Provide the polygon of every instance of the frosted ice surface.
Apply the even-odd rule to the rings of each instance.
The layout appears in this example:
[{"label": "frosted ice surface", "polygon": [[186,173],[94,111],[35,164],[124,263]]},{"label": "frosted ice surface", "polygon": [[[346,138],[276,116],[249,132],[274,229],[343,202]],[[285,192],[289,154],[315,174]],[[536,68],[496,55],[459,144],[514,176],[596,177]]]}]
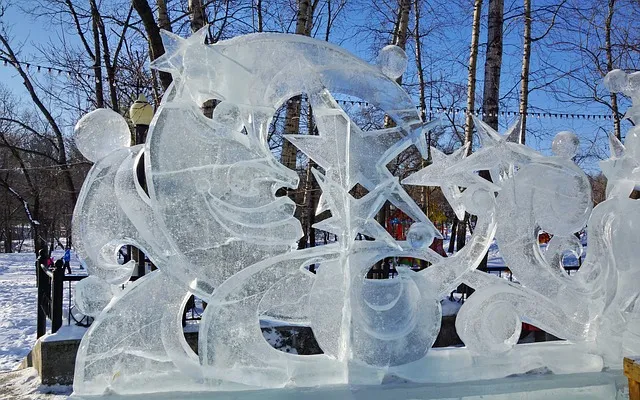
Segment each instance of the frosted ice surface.
[{"label": "frosted ice surface", "polygon": [[75,304],[83,314],[95,317],[107,306],[113,296],[111,285],[96,276],[90,276],[74,284],[74,294]]},{"label": "frosted ice surface", "polygon": [[572,132],[568,131],[564,131],[558,133],[555,137],[552,143],[552,150],[555,155],[566,158],[570,158],[574,157],[577,153],[578,148],[579,144],[579,140],[576,134]]},{"label": "frosted ice surface", "polygon": [[131,142],[131,135],[129,128],[125,119],[117,113],[109,109],[97,109],[84,116],[76,123],[74,139],[77,147],[87,159],[96,162],[114,150],[118,148],[128,147]]},{"label": "frosted ice surface", "polygon": [[[628,197],[639,182],[640,129],[632,128],[624,142],[611,138],[611,158],[601,163],[608,180],[607,199],[593,209],[588,177],[572,161],[579,144],[575,133],[559,132],[552,145],[555,156],[547,157],[515,141],[520,124],[511,125],[503,135],[476,119],[482,146],[469,156],[465,145],[448,155],[427,146],[426,133],[438,124],[422,121],[412,99],[394,80],[406,70],[407,56],[399,47],[386,46],[373,66],[331,44],[301,36],[270,34],[247,35],[205,46],[206,27],[187,39],[163,31],[166,53],[151,65],[172,74],[174,82],[164,95],[143,145],[128,147],[130,135],[125,118],[111,111],[97,110],[79,120],[76,130],[77,148],[94,163],[80,193],[73,220],[74,241],[90,276],[76,286],[77,307],[97,319],[84,337],[77,357],[74,389],[77,394],[125,394],[186,390],[233,390],[338,384],[378,384],[391,375],[417,382],[449,382],[503,377],[543,366],[559,374],[602,370],[603,366],[620,367],[621,356],[640,353],[639,271],[635,253],[640,246],[638,203]],[[299,175],[278,162],[267,145],[270,123],[281,106],[298,94],[307,95],[319,135],[290,135],[285,137],[319,166],[313,173],[323,193],[317,212],[329,210],[332,215],[314,226],[336,235],[338,242],[313,248],[297,249],[303,228],[294,216],[296,205],[289,197],[275,196],[279,188],[297,189]],[[402,184],[439,187],[457,216],[474,215],[473,234],[463,249],[445,258],[428,247],[440,234]],[[324,353],[310,356],[280,352],[269,345],[259,328],[261,316],[309,326]],[[440,330],[442,315],[440,300],[463,282],[476,290],[457,315],[456,328],[467,348],[430,351]],[[339,106],[336,95],[353,96],[379,108],[393,121],[387,128],[365,131]],[[193,293],[208,303],[200,324],[197,355],[186,343],[181,324],[183,307]],[[394,239],[374,217],[387,200],[414,220],[405,242]],[[386,168],[390,161],[412,145],[426,158],[430,155],[432,163],[401,182]],[[130,278],[136,263],[118,264],[117,250],[124,244],[141,248],[158,269],[127,285],[124,291],[114,290]],[[387,257],[414,257],[430,265],[419,272],[398,266],[396,279],[365,279],[372,266]],[[476,270],[494,239],[518,284]],[[613,72],[607,79],[609,86],[635,100],[627,116],[638,119],[638,75]],[[525,321],[568,341],[562,344],[516,345]],[[587,227],[590,248],[578,273],[568,276],[563,267],[568,252],[582,257],[582,245],[574,234]],[[208,99],[218,100],[211,119],[206,118],[199,107]],[[541,230],[554,236],[544,252],[537,242]],[[349,191],[358,184],[367,189],[365,196],[355,199]],[[492,181],[479,177],[479,170],[490,170]],[[144,182],[136,173],[144,158]],[[361,233],[371,240],[356,240]]]},{"label": "frosted ice surface", "polygon": [[410,245],[415,248],[424,248],[430,246],[433,241],[434,237],[433,232],[428,225],[418,222],[411,225],[407,233],[407,239]]}]

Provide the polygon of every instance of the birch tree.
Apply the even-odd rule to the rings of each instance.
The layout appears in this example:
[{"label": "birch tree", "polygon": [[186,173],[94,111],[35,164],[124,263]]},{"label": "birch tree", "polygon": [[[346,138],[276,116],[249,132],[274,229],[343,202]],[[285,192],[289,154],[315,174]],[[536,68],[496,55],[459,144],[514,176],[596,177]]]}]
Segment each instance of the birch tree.
[{"label": "birch tree", "polygon": [[[476,79],[480,26],[480,21],[482,9],[482,0],[474,0],[474,4],[472,28],[472,33],[470,49],[468,72],[467,95],[467,113],[465,119],[465,127],[464,144],[468,146],[466,152],[467,156],[471,154],[473,142],[473,121],[472,116],[475,111],[476,83]],[[456,249],[459,250],[466,244],[466,228],[469,221],[469,215],[467,212],[463,221],[459,221],[457,225],[456,240]]]}]

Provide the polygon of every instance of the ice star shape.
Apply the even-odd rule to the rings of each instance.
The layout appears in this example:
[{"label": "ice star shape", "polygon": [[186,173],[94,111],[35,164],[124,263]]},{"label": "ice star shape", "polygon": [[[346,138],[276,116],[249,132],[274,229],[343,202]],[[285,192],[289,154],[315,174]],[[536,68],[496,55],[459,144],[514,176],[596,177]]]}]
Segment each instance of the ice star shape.
[{"label": "ice star shape", "polygon": [[483,147],[451,168],[470,171],[489,170],[491,174],[492,181],[497,184],[513,175],[514,168],[520,165],[527,164],[533,160],[542,156],[527,146],[515,143],[519,130],[520,124],[519,120],[509,127],[504,135],[500,135],[496,130],[474,116],[474,120],[482,146]]},{"label": "ice star shape", "polygon": [[481,185],[492,191],[497,191],[499,187],[473,173],[458,169],[453,167],[464,158],[469,144],[459,147],[455,152],[448,156],[439,150],[433,147],[431,149],[433,163],[408,177],[401,182],[404,184],[422,186],[439,186],[448,202],[449,202],[459,220],[464,219],[466,209],[462,201],[462,193],[459,186],[465,187]]},{"label": "ice star shape", "polygon": [[187,39],[185,39],[171,32],[162,29],[160,32],[165,50],[165,53],[151,62],[151,67],[157,70],[171,73],[175,78],[182,72],[184,65],[183,59],[185,51],[190,46],[195,44],[200,45],[204,44],[208,33],[208,26],[204,26]]},{"label": "ice star shape", "polygon": [[360,199],[355,198],[335,182],[313,169],[312,171],[324,195],[327,208],[331,210],[332,217],[317,223],[313,227],[345,237],[349,240],[353,240],[358,232],[384,242],[396,248],[401,249],[390,234],[375,220],[375,216],[385,202],[387,193],[397,182],[391,179],[379,185],[375,189]]},{"label": "ice star shape", "polygon": [[634,189],[636,185],[640,183],[640,163],[622,143],[612,134],[609,136],[610,152],[610,158],[600,162],[600,166],[608,181],[606,191],[607,198],[616,197],[628,197]]},{"label": "ice star shape", "polygon": [[[365,132],[358,127],[339,106],[328,91],[324,91],[318,95],[310,98],[315,119],[321,136],[303,135],[284,135],[287,139],[324,169],[330,179],[349,191],[358,183],[370,191],[374,191],[382,183],[395,178],[387,168],[386,164],[413,143],[418,143],[425,129],[432,129],[438,122],[432,122],[419,127],[396,127]],[[396,185],[388,194],[389,201],[404,212],[415,221],[430,223],[422,211],[400,185]],[[319,212],[326,209],[324,195],[320,201]]]}]

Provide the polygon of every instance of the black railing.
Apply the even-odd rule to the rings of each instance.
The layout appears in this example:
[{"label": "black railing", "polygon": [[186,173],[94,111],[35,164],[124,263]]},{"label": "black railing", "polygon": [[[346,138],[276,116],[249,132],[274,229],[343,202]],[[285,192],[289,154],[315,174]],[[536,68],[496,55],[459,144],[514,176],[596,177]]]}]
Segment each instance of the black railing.
[{"label": "black railing", "polygon": [[47,317],[51,322],[51,333],[55,333],[62,326],[63,306],[63,294],[64,268],[58,268],[50,269],[40,263],[40,258],[36,262],[36,269],[38,293],[37,306],[37,336],[38,338],[46,334],[46,323]]},{"label": "black railing", "polygon": [[[65,275],[64,271],[64,267],[55,268],[55,267],[50,268],[43,265],[48,258],[44,258],[39,258],[36,262],[36,270],[38,293],[37,306],[38,310],[37,315],[37,339],[46,334],[47,319],[51,320],[51,334],[55,333],[61,328],[63,321],[64,295],[64,282],[68,282],[67,289],[68,306],[67,315],[67,324],[70,325],[72,320],[78,325],[87,327],[93,322],[93,318],[80,313],[74,306],[72,300],[72,282],[77,282],[87,277],[87,275]],[[134,281],[138,279],[138,276],[131,276],[129,281]]]}]

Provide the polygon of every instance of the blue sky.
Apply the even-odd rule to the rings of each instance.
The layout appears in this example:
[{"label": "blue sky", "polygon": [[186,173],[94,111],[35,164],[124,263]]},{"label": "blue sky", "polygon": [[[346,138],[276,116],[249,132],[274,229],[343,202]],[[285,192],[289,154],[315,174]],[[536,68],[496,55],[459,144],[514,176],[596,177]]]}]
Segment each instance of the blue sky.
[{"label": "blue sky", "polygon": [[[423,43],[423,61],[433,77],[443,77],[448,81],[454,81],[461,85],[466,84],[466,67],[471,29],[470,10],[453,18],[459,25],[453,29],[427,36]],[[529,117],[528,124],[530,130],[528,145],[546,154],[550,153],[551,141],[556,132],[567,130],[575,131],[581,138],[581,149],[597,149],[597,154],[607,156],[606,135],[613,129],[611,120],[597,120],[542,118]],[[508,91],[518,87],[521,62],[521,25],[516,18],[505,25],[505,53],[503,57],[501,92],[505,96],[503,111],[517,111],[518,90]],[[10,27],[15,47],[20,48],[20,59],[28,61],[37,60],[36,42],[59,38],[58,33],[51,31],[51,27],[43,24],[44,20],[33,21],[13,6],[4,17],[4,23]],[[373,61],[375,57],[373,49],[378,43],[366,35],[353,35],[351,29],[378,23],[363,9],[357,7],[346,11],[349,22],[335,29],[331,39],[368,61]],[[531,93],[529,100],[531,112],[541,112],[592,114],[608,114],[607,108],[597,104],[569,104],[561,102],[545,91],[538,90]],[[551,51],[541,43],[535,43],[533,49],[532,70],[536,70],[540,57],[559,63],[572,62],[561,53]],[[16,93],[24,96],[25,92],[20,78],[10,66],[0,66],[0,81]],[[486,40],[486,28],[483,23],[481,33],[477,93],[481,95],[483,85],[484,47]],[[587,159],[580,165],[588,171],[597,171],[597,159]],[[505,7],[507,15],[515,15],[518,11],[513,2],[507,1]],[[503,129],[514,121],[513,117],[500,117],[500,124]],[[435,24],[448,17],[440,14],[426,21]],[[415,79],[410,76],[415,69],[411,64],[405,82],[415,83]],[[534,25],[534,32],[545,28],[544,24]],[[540,0],[536,6],[543,6],[551,0]],[[414,52],[411,44],[406,52]],[[78,40],[67,35],[66,40]],[[486,4],[483,19],[486,20]],[[31,74],[37,73],[32,67]],[[67,79],[63,75],[58,79]],[[413,57],[410,53],[410,64]]]}]

